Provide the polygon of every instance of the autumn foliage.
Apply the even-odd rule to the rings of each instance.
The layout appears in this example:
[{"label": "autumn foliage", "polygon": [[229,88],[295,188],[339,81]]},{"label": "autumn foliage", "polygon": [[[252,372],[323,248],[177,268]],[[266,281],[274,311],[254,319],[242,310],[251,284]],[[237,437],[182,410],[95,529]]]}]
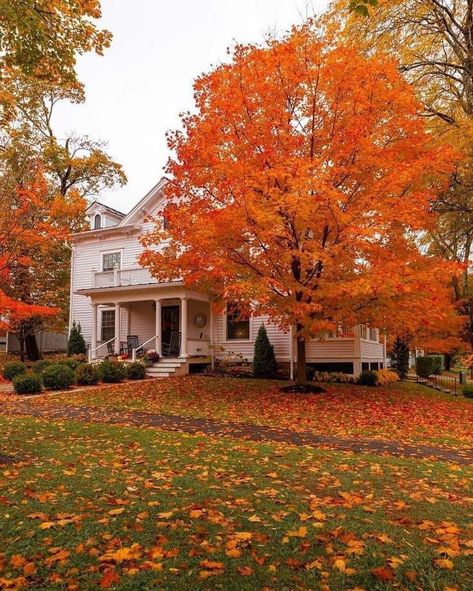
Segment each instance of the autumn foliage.
[{"label": "autumn foliage", "polygon": [[[443,187],[455,156],[447,146],[431,147],[412,89],[400,75],[394,62],[381,54],[365,58],[351,48],[327,46],[309,24],[293,30],[284,40],[271,40],[264,47],[237,46],[230,61],[198,79],[195,84],[196,113],[183,116],[183,129],[168,136],[175,157],[167,165],[170,176],[168,216],[171,245],[165,250],[148,249],[142,259],[160,279],[182,277],[186,283],[211,290],[217,301],[232,300],[251,307],[253,313],[266,314],[284,329],[294,324],[298,337],[298,365],[304,373],[305,339],[342,322],[352,325],[364,321],[395,331],[402,325],[428,332],[439,326],[449,326],[453,313],[445,283],[454,270],[420,251],[416,237],[435,221],[430,206],[433,196]],[[158,223],[154,232],[143,240],[149,247],[163,239],[165,232]]]},{"label": "autumn foliage", "polygon": [[[57,315],[57,309],[48,305],[46,296],[44,303],[38,304],[35,295],[40,286],[36,286],[36,278],[44,278],[44,261],[51,263],[51,254],[57,246],[65,241],[68,235],[68,221],[70,216],[75,216],[84,208],[83,199],[77,198],[67,200],[59,196],[52,199],[47,199],[47,185],[40,165],[23,177],[21,184],[17,184],[18,179],[3,173],[0,185],[0,204],[2,211],[9,214],[0,216],[0,330],[13,329],[18,323],[33,317],[49,318]],[[25,298],[19,297],[21,280],[31,297]]]}]

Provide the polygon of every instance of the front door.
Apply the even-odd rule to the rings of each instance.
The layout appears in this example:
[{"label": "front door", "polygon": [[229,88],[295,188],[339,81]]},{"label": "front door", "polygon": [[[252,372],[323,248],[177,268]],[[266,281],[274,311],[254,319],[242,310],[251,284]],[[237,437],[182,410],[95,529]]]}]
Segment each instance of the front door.
[{"label": "front door", "polygon": [[172,344],[171,339],[172,333],[179,333],[180,321],[180,305],[162,306],[162,335],[161,335],[163,346],[163,355],[179,355],[179,351],[173,351],[171,348],[175,341]]}]

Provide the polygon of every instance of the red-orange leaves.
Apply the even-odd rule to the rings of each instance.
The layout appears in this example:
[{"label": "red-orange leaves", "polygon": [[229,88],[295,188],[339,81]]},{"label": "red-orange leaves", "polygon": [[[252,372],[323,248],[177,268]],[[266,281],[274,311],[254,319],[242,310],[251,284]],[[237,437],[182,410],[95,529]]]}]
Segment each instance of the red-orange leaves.
[{"label": "red-orange leaves", "polygon": [[183,278],[186,283],[212,290],[218,301],[253,302],[254,312],[269,315],[273,321],[285,327],[297,324],[300,339],[331,328],[339,321],[352,326],[362,321],[394,330],[420,328],[425,335],[441,326],[448,331],[453,313],[447,284],[453,270],[419,250],[415,233],[431,226],[435,218],[430,207],[431,200],[445,185],[454,157],[448,146],[432,147],[419,114],[420,107],[406,81],[400,75],[395,62],[382,55],[363,56],[351,47],[329,47],[308,25],[294,29],[284,39],[271,41],[265,47],[237,46],[232,61],[199,78],[195,84],[196,114],[183,119],[183,130],[170,134],[169,145],[175,154],[167,169],[173,180],[168,186],[169,204],[166,209],[171,248],[157,251],[152,246],[164,238],[161,222],[143,242],[150,247],[141,260],[161,279]]}]

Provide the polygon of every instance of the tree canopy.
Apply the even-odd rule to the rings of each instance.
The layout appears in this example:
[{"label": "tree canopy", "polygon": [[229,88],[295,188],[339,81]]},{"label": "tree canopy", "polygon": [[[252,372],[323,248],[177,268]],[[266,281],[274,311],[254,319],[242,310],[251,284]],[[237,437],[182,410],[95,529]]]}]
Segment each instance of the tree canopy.
[{"label": "tree canopy", "polygon": [[[268,314],[275,323],[287,329],[294,324],[297,333],[299,381],[305,379],[305,339],[340,324],[368,323],[394,330],[396,324],[409,324],[425,333],[453,321],[454,313],[444,279],[456,271],[419,249],[417,235],[435,222],[430,205],[435,195],[445,187],[455,156],[447,146],[433,146],[426,135],[418,101],[393,60],[377,54],[366,57],[349,46],[326,44],[308,23],[280,40],[272,39],[264,46],[237,46],[230,61],[198,79],[195,84],[196,112],[182,117],[183,129],[169,135],[169,145],[175,155],[167,165],[170,176],[167,231],[159,224],[143,241],[149,248],[141,259],[159,279],[183,278],[185,282],[211,290],[217,301],[234,301],[256,313]],[[152,245],[162,240],[170,232],[170,247],[157,251]]]}]

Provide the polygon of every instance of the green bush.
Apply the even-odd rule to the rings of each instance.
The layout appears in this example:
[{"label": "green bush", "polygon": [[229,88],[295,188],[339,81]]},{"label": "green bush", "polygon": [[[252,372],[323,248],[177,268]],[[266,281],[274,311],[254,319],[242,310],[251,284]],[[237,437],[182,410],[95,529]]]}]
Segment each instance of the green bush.
[{"label": "green bush", "polygon": [[423,378],[427,378],[434,373],[434,359],[429,356],[424,356],[422,357],[417,357],[416,362],[416,372],[419,377]]},{"label": "green bush", "polygon": [[44,370],[52,364],[52,362],[48,360],[38,360],[32,364],[32,368],[33,372],[38,374],[42,374]]},{"label": "green bush", "polygon": [[428,355],[433,361],[433,371],[432,373],[436,374],[440,374],[444,371],[445,367],[445,363],[444,356],[442,355]]},{"label": "green bush", "polygon": [[378,377],[376,373],[377,372],[365,370],[360,375],[358,379],[358,384],[366,386],[376,386],[378,383]]},{"label": "green bush", "polygon": [[118,383],[124,380],[126,376],[126,369],[124,364],[114,361],[109,360],[105,360],[100,364],[99,369],[101,378],[104,383]]},{"label": "green bush", "polygon": [[275,358],[274,349],[268,338],[264,324],[260,326],[254,347],[253,372],[254,377],[259,378],[275,378],[277,375],[277,363]]},{"label": "green bush", "polygon": [[12,380],[18,375],[25,373],[27,368],[24,362],[18,361],[11,361],[13,362],[8,362],[4,364],[3,371],[3,376],[5,379]]},{"label": "green bush", "polygon": [[68,367],[73,370],[76,370],[82,363],[82,362],[75,358],[68,358],[57,361],[57,364],[63,365]]},{"label": "green bush", "polygon": [[473,386],[465,386],[463,390],[463,395],[468,398],[473,398]]},{"label": "green bush", "polygon": [[131,380],[140,380],[146,378],[146,369],[143,363],[139,362],[133,362],[126,365],[126,377]]},{"label": "green bush", "polygon": [[98,368],[96,365],[88,364],[80,364],[76,371],[76,380],[79,385],[94,385],[98,383],[100,379],[100,373]]},{"label": "green bush", "polygon": [[68,342],[68,355],[82,354],[86,355],[86,344],[83,336],[81,332],[81,327],[79,323],[77,326],[75,322],[74,322],[71,329]]},{"label": "green bush", "polygon": [[61,363],[53,364],[46,368],[43,373],[43,382],[45,387],[52,390],[69,389],[75,380],[75,373],[71,368],[66,365]]},{"label": "green bush", "polygon": [[36,394],[42,392],[42,382],[41,378],[38,374],[32,373],[22,373],[15,376],[13,380],[13,385],[14,389],[17,394]]}]

